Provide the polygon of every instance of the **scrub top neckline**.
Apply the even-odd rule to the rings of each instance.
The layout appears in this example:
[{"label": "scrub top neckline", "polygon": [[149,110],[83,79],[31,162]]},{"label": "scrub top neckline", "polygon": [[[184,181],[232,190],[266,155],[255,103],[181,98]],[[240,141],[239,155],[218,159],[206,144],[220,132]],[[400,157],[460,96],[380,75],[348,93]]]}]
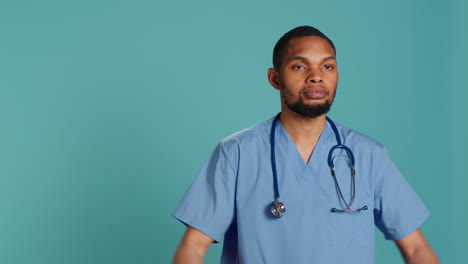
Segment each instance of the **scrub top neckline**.
[{"label": "scrub top neckline", "polygon": [[282,122],[278,122],[276,134],[275,139],[278,143],[276,144],[286,153],[291,153],[291,157],[287,158],[295,164],[290,164],[294,167],[300,169],[297,172],[303,171],[304,169],[309,168],[315,176],[319,171],[320,167],[327,163],[327,159],[326,158],[331,140],[334,139],[332,130],[328,121],[322,133],[319,137],[315,147],[308,162],[304,162],[304,161],[297,148],[295,144],[281,123]]}]

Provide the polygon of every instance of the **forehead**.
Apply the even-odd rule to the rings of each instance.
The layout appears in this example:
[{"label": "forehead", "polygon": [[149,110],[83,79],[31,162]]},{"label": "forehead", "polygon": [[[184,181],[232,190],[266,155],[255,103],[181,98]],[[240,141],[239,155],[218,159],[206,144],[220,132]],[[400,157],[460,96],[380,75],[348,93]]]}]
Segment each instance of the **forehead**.
[{"label": "forehead", "polygon": [[332,47],[327,40],[319,37],[313,36],[306,36],[308,37],[295,38],[290,40],[287,47],[285,55],[286,59],[291,57],[300,55],[306,57],[325,57],[334,56],[335,53]]}]

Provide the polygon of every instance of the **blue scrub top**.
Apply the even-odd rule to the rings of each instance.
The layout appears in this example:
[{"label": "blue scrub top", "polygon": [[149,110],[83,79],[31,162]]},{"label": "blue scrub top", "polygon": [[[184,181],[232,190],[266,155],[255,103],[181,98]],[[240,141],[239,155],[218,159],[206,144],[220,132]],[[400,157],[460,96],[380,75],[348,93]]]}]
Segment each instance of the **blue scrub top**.
[{"label": "blue scrub top", "polygon": [[[366,205],[369,210],[341,213],[331,212],[331,208],[345,209],[336,188],[327,163],[328,151],[337,143],[333,131],[328,123],[320,138],[308,163],[304,162],[292,140],[279,121],[276,130],[276,158],[281,201],[287,206],[283,218],[273,218],[270,211],[270,204],[275,199],[270,153],[270,131],[273,118],[232,135],[221,141],[211,154],[173,214],[176,219],[201,231],[218,242],[224,240],[221,263],[271,264],[280,263],[324,263],[328,264],[339,263],[374,263],[374,224],[382,231],[387,239],[398,240],[415,231],[429,216],[429,212],[390,159],[383,144],[343,126],[337,125],[341,140],[354,152],[356,173],[356,195],[354,209]],[[344,196],[349,203],[351,191],[351,177],[348,157],[343,150],[335,150],[334,155],[335,171]]]}]

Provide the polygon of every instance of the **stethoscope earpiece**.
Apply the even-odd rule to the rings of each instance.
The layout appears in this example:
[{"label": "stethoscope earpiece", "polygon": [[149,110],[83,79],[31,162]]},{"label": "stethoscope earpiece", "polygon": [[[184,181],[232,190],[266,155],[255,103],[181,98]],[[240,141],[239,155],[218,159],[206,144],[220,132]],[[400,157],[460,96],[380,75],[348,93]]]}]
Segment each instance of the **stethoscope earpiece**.
[{"label": "stethoscope earpiece", "polygon": [[271,207],[270,207],[272,215],[276,217],[278,217],[276,218],[282,217],[286,210],[285,205],[281,202],[279,200],[275,200],[275,201],[271,203]]}]

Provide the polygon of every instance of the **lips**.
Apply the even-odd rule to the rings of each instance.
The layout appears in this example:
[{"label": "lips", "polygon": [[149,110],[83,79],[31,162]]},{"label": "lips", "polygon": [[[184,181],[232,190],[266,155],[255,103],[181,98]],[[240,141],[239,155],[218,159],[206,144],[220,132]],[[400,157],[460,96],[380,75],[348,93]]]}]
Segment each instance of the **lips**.
[{"label": "lips", "polygon": [[310,88],[306,88],[303,92],[304,97],[308,99],[321,99],[325,98],[328,94],[328,90],[324,89],[326,88],[318,87],[308,87]]}]

